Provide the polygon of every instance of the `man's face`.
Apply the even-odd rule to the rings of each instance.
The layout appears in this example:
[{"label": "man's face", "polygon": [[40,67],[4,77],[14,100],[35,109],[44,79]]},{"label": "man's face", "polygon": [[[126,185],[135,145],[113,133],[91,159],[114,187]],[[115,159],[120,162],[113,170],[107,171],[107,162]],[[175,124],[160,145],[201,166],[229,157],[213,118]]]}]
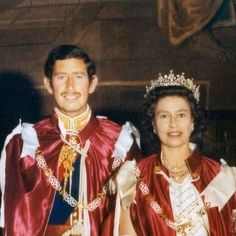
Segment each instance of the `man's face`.
[{"label": "man's face", "polygon": [[52,80],[51,81],[46,77],[44,80],[45,85],[49,93],[53,95],[55,102],[57,108],[63,113],[71,117],[74,117],[82,113],[86,110],[89,94],[93,93],[96,87],[97,83],[97,77],[93,76],[92,80],[89,79],[87,72],[87,67],[82,59],[71,58],[73,59],[57,60],[53,68]]}]

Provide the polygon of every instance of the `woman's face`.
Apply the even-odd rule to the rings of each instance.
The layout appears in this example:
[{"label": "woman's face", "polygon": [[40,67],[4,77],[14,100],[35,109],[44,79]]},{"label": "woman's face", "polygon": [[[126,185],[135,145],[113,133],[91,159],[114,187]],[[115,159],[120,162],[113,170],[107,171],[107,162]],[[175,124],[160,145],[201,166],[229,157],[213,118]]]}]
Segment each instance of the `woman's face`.
[{"label": "woman's face", "polygon": [[188,102],[185,98],[178,96],[168,96],[160,99],[157,103],[154,111],[155,113],[155,117],[153,123],[157,134],[161,142],[162,147],[163,146],[175,148],[180,147],[187,145],[188,147],[190,136],[193,130],[193,119],[191,113],[190,106]]}]

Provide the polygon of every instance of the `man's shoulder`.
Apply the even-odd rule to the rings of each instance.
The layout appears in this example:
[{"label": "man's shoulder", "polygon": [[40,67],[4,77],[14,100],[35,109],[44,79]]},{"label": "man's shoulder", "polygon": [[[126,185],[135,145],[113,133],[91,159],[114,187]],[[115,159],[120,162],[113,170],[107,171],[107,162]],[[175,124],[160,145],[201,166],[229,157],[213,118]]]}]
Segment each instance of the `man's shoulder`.
[{"label": "man's shoulder", "polygon": [[45,126],[46,125],[47,125],[51,124],[50,117],[45,117],[41,119],[40,120],[33,124],[33,127],[36,129],[38,129]]},{"label": "man's shoulder", "polygon": [[28,123],[24,123],[20,120],[18,125],[6,136],[3,149],[5,149],[7,146],[12,145],[16,147],[17,146],[21,146],[23,143],[23,136],[27,133],[31,133],[31,131],[33,128],[33,124]]},{"label": "man's shoulder", "polygon": [[111,134],[110,132],[118,134],[119,132],[120,134],[121,129],[121,125],[120,125],[114,121],[113,121],[108,118],[104,116],[96,116],[95,118],[98,122],[98,127],[97,131],[100,132],[104,132],[108,134],[109,136],[109,132]]},{"label": "man's shoulder", "polygon": [[21,120],[20,120],[18,125],[7,135],[4,145],[8,145],[9,143],[13,143],[14,145],[18,145],[18,144],[22,145],[25,141],[26,140],[30,142],[39,138],[37,137],[42,137],[46,135],[46,137],[48,137],[52,134],[53,135],[58,131],[50,120],[50,118],[45,118],[33,124],[33,123],[22,122]]},{"label": "man's shoulder", "polygon": [[116,122],[107,118],[107,117],[100,116],[96,116],[96,118],[98,121],[98,130],[101,130],[105,132],[109,135],[112,134],[109,132],[115,133],[119,136],[124,136],[129,137],[134,136],[134,138],[140,138],[139,136],[139,132],[138,130],[132,122],[127,121],[123,124],[119,124]]},{"label": "man's shoulder", "polygon": [[46,117],[40,120],[36,123],[33,126],[38,136],[42,137],[46,135],[47,136],[54,136],[54,135],[58,136],[59,133],[58,120],[55,115],[51,115],[51,116]]},{"label": "man's shoulder", "polygon": [[[93,138],[91,139],[93,143],[103,143],[106,145],[104,146],[109,146],[113,148],[113,151],[112,156],[114,157],[118,157],[123,160],[128,157],[131,153],[137,155],[137,152],[134,152],[134,150],[135,146],[140,145],[140,140],[139,133],[137,129],[132,123],[128,121],[121,125],[113,121],[108,119],[105,117],[96,117],[96,119],[98,123],[96,130],[93,134]],[[95,141],[99,140],[99,142]]]},{"label": "man's shoulder", "polygon": [[121,127],[121,125],[116,122],[115,121],[108,118],[109,117],[97,115],[96,117],[97,121],[98,119],[99,125],[107,125],[117,127]]}]

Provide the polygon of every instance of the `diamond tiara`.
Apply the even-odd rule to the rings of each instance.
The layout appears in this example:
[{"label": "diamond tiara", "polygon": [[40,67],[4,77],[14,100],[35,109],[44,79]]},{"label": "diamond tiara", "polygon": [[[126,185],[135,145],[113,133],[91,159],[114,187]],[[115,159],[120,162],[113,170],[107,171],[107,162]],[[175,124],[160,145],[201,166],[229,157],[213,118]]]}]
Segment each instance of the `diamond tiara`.
[{"label": "diamond tiara", "polygon": [[150,92],[154,89],[158,87],[175,86],[181,86],[191,90],[198,104],[200,98],[199,85],[194,84],[194,80],[189,78],[185,78],[185,74],[183,72],[181,75],[177,74],[176,76],[174,75],[173,70],[170,70],[169,75],[165,74],[163,77],[161,73],[160,73],[157,80],[151,80],[151,84],[150,86],[146,86],[146,92],[144,96],[147,97]]}]

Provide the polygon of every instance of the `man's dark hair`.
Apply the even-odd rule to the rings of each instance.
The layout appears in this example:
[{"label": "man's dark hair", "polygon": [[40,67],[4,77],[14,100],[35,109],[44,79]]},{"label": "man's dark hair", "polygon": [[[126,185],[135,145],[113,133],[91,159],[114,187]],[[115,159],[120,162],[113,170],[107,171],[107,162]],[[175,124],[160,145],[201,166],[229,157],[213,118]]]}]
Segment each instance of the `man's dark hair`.
[{"label": "man's dark hair", "polygon": [[49,79],[52,79],[53,69],[54,66],[57,60],[61,60],[70,59],[74,58],[83,60],[84,62],[87,66],[87,72],[90,79],[94,74],[95,76],[96,70],[95,64],[94,62],[84,50],[78,46],[74,45],[60,45],[50,51],[46,60],[44,67],[44,72],[45,76]]}]

